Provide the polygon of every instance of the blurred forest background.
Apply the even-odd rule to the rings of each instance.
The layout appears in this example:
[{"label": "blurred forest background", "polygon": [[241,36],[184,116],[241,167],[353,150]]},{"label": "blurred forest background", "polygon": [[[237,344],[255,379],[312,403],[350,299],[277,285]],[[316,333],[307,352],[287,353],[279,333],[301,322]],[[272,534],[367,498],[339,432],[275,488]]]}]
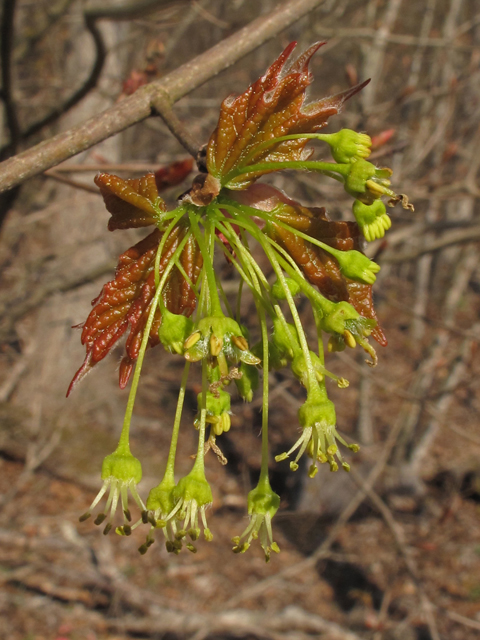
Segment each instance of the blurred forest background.
[{"label": "blurred forest background", "polygon": [[[472,640],[480,637],[480,360],[478,356],[480,271],[480,0],[325,0],[316,10],[175,105],[175,111],[196,138],[205,143],[218,118],[218,106],[229,93],[242,93],[293,39],[301,49],[318,40],[329,41],[312,60],[312,97],[329,95],[371,76],[372,82],[329,123],[328,132],[347,127],[367,132],[376,140],[373,162],[393,168],[393,189],[408,195],[416,211],[391,210],[393,226],[386,239],[369,244],[368,252],[382,267],[375,286],[377,311],[389,340],[374,371],[363,365],[363,354],[352,352],[330,356],[330,369],[350,380],[349,390],[332,389],[340,431],[362,444],[350,474],[324,472],[309,481],[304,467],[292,475],[286,463],[272,464],[272,484],[283,500],[274,531],[282,553],[266,565],[259,547],[235,557],[229,539],[245,528],[245,498],[260,469],[260,402],[234,404],[231,430],[219,443],[230,463],[223,468],[213,455],[207,459],[207,473],[215,493],[209,520],[215,542],[199,544],[198,554],[168,555],[159,541],[142,557],[136,552],[146,533],[138,529],[129,541],[78,521],[98,490],[101,461],[116,445],[127,397],[117,386],[121,345],[65,400],[67,385],[85,356],[78,332],[70,328],[84,321],[103,283],[111,278],[118,255],[145,234],[106,231],[107,214],[92,180],[99,169],[132,178],[187,155],[159,118],[150,118],[22,186],[3,202],[0,260],[0,636],[9,640],[241,639],[324,640]],[[142,82],[161,77],[277,5],[273,0],[200,0],[156,3],[156,9],[124,19],[120,3],[72,0],[4,0],[2,20],[3,107],[0,111],[3,158],[88,118],[115,103]],[[144,464],[143,496],[159,480],[165,458],[183,361],[155,348],[147,356],[134,415],[132,449]],[[273,454],[283,451],[296,439],[296,412],[304,393],[289,375],[272,373],[271,434]],[[326,207],[334,219],[350,219],[351,200],[338,185],[313,174],[269,178],[305,204]],[[191,378],[179,455],[180,472],[189,469],[196,435],[192,428],[197,380]],[[227,263],[217,264],[232,294],[238,285]],[[59,117],[55,114],[79,89],[85,97]],[[165,195],[171,203],[187,186],[182,184]],[[105,59],[98,83],[95,75]]]}]

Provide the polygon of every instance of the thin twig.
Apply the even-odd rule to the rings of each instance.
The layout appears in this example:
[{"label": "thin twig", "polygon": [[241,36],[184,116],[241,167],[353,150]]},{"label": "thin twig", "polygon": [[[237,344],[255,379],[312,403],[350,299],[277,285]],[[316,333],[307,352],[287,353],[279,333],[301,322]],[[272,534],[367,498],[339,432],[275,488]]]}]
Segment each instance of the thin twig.
[{"label": "thin twig", "polygon": [[90,185],[68,178],[60,174],[53,170],[49,170],[45,172],[44,171],[44,175],[57,181],[77,189],[83,190],[88,192],[100,195],[99,189]]},{"label": "thin twig", "polygon": [[162,78],[140,88],[132,95],[98,115],[77,126],[46,141],[0,164],[0,192],[10,188],[37,174],[42,172],[147,118],[151,115],[154,98],[162,91],[168,96],[172,104],[268,40],[318,6],[323,0],[289,0],[277,7],[267,15],[259,18],[186,64]]}]

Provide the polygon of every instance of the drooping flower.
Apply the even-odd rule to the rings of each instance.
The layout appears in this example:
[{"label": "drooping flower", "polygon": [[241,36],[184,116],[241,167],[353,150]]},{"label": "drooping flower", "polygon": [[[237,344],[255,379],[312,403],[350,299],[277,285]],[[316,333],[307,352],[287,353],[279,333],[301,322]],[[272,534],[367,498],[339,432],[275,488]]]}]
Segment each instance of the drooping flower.
[{"label": "drooping flower", "polygon": [[107,534],[112,530],[115,513],[118,507],[122,509],[123,523],[121,527],[121,534],[130,535],[131,531],[131,514],[128,504],[128,493],[130,493],[141,511],[145,511],[145,506],[137,490],[137,486],[143,476],[140,461],[131,454],[129,447],[125,443],[121,443],[114,452],[106,457],[103,462],[101,476],[103,483],[102,487],[86,513],[80,517],[80,521],[85,521],[91,516],[92,512],[108,492],[108,496],[104,511],[100,512],[95,519],[95,524],[100,525],[107,521],[103,533]]},{"label": "drooping flower", "polygon": [[335,408],[332,402],[326,398],[326,392],[321,400],[307,400],[300,408],[298,414],[300,424],[302,428],[302,434],[289,450],[275,457],[277,462],[285,460],[293,453],[298,450],[294,461],[290,462],[290,467],[294,472],[299,468],[298,461],[305,451],[313,461],[308,472],[310,477],[314,477],[318,470],[316,463],[328,463],[331,471],[337,471],[339,467],[335,457],[340,462],[344,470],[349,471],[350,467],[348,463],[344,462],[337,444],[337,441],[356,453],[360,447],[356,444],[349,445],[338,433],[336,427],[336,421]]},{"label": "drooping flower", "polygon": [[280,503],[280,498],[272,489],[267,476],[261,477],[257,486],[251,490],[248,496],[248,513],[250,520],[249,524],[240,536],[234,537],[232,540],[235,546],[233,548],[234,553],[245,553],[249,548],[253,540],[258,540],[265,553],[265,561],[268,562],[272,551],[279,553],[280,549],[277,543],[273,541],[272,520],[278,510]]}]

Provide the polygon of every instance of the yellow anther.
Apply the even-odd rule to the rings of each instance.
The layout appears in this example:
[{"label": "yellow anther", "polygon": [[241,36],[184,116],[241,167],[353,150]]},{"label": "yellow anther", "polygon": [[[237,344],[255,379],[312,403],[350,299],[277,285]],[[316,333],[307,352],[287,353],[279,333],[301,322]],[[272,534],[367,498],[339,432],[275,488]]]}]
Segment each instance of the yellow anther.
[{"label": "yellow anther", "polygon": [[347,346],[353,349],[356,345],[356,343],[355,339],[353,335],[350,331],[346,330],[345,330],[343,334],[344,340]]},{"label": "yellow anther", "polygon": [[214,334],[212,334],[210,338],[210,351],[211,355],[215,357],[219,355],[222,349],[223,345],[223,339],[218,337]]},{"label": "yellow anther", "polygon": [[248,350],[248,343],[246,339],[242,336],[232,336],[231,340],[236,347],[242,351],[244,351]]},{"label": "yellow anther", "polygon": [[200,340],[201,336],[200,332],[195,332],[192,334],[185,340],[184,345],[184,349],[187,350],[194,346],[199,340]]}]

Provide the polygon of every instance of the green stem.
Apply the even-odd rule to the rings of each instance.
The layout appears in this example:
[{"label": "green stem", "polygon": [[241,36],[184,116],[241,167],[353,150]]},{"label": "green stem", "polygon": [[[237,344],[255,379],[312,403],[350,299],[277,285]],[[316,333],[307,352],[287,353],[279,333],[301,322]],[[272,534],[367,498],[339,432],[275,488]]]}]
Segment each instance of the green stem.
[{"label": "green stem", "polygon": [[182,208],[181,210],[174,218],[163,234],[159,247],[156,254],[155,261],[154,269],[155,279],[155,285],[158,289],[160,278],[159,272],[160,270],[160,262],[163,249],[168,238],[171,232],[176,225],[184,214],[186,210]]},{"label": "green stem", "polygon": [[184,370],[181,381],[178,398],[171,440],[165,473],[165,477],[174,479],[174,470],[177,444],[185,396],[190,364],[187,360],[185,364]]},{"label": "green stem", "polygon": [[[296,236],[301,238],[322,249],[333,256],[338,260],[341,255],[349,252],[344,252],[334,248],[329,245],[310,236],[280,220],[275,217],[276,208],[269,212],[244,205],[240,207],[247,209],[250,215],[255,215],[267,222],[272,222],[288,231]],[[233,201],[229,201],[228,205],[222,203],[222,207],[228,210],[231,208],[237,209]],[[281,211],[281,204],[279,207]]]},{"label": "green stem", "polygon": [[255,301],[256,306],[261,328],[263,352],[263,386],[262,409],[262,453],[260,478],[259,483],[268,478],[269,451],[268,442],[268,420],[269,398],[269,356],[268,333],[266,319],[264,309]]},{"label": "green stem", "polygon": [[208,386],[208,378],[207,363],[205,359],[202,359],[202,394],[201,407],[199,433],[198,447],[194,465],[191,472],[200,471],[204,474],[205,437],[206,423],[206,398]]},{"label": "green stem", "polygon": [[[144,358],[155,314],[163,288],[178,256],[179,256],[190,236],[190,233],[186,233],[165,269],[152,301],[138,356],[128,400],[121,434],[119,442],[119,449],[122,451],[130,451],[129,444],[129,433],[134,404]],[[167,240],[167,234],[165,234],[156,253],[161,253]]]},{"label": "green stem", "polygon": [[318,346],[318,353],[320,361],[323,366],[325,365],[325,360],[323,344],[322,337],[322,333],[320,323],[321,318],[317,309],[315,306],[312,306],[312,309],[317,332]]},{"label": "green stem", "polygon": [[[255,164],[245,167],[236,168],[224,177],[222,186],[229,188],[229,183],[241,175],[255,173],[263,173],[283,170],[286,169],[308,170],[320,172],[343,183],[344,179],[348,177],[351,167],[347,164],[330,163],[318,161],[284,161],[282,162],[271,162]],[[341,175],[336,176],[337,173]]]},{"label": "green stem", "polygon": [[274,251],[270,246],[268,242],[264,242],[263,236],[260,241],[265,252],[271,264],[284,291],[297,332],[307,368],[308,384],[308,396],[315,395],[317,390],[319,390],[314,367],[310,355],[310,351],[303,328],[293,297],[287,284],[285,278]]},{"label": "green stem", "polygon": [[[288,257],[288,261],[284,259],[280,254],[278,258],[282,268],[287,272],[289,276],[297,282],[302,292],[310,301],[316,303],[321,308],[325,315],[327,315],[333,311],[335,304],[326,298],[312,287],[305,279],[302,274],[298,274],[297,270],[298,268],[296,264],[295,265],[289,264],[292,259],[289,255]],[[266,238],[271,244],[275,245],[276,243],[270,239]]]},{"label": "green stem", "polygon": [[247,262],[253,267],[256,274],[262,283],[267,292],[270,288],[263,273],[251,254],[239,240],[237,235],[229,223],[225,219],[223,224],[217,221],[216,226],[225,236],[231,245],[236,251],[243,264],[243,269],[229,253],[229,258],[251,290],[255,299],[259,301],[271,316],[273,310],[270,301],[262,294],[262,290],[257,280],[257,286],[245,273],[246,269],[245,266]]},{"label": "green stem", "polygon": [[[215,274],[209,250],[205,241],[204,235],[201,232],[198,223],[196,215],[194,211],[189,211],[189,217],[193,233],[202,253],[208,286],[210,295],[209,297],[211,305],[211,315],[218,316],[224,316],[221,306],[216,284]],[[210,231],[210,221],[207,220],[205,224],[206,232]]]}]

